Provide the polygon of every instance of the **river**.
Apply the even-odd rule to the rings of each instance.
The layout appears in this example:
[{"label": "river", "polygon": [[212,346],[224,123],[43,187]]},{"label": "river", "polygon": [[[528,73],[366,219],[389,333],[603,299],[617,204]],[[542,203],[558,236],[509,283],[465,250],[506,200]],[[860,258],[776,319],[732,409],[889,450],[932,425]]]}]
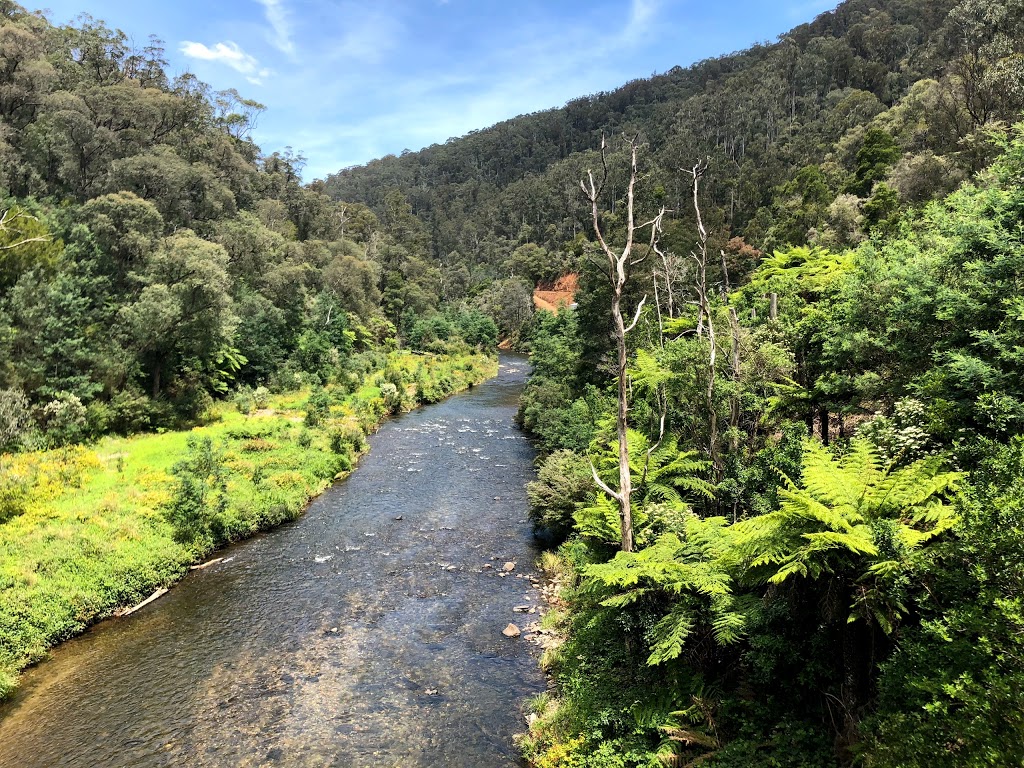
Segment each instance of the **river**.
[{"label": "river", "polygon": [[525,728],[521,705],[546,686],[527,641],[501,634],[510,621],[522,627],[537,616],[513,612],[513,607],[540,604],[530,580],[536,555],[526,520],[525,485],[532,475],[533,450],[511,421],[528,368],[523,358],[504,355],[499,376],[462,395],[389,421],[370,439],[371,449],[354,473],[316,499],[300,520],[222,551],[223,561],[190,575],[163,598],[129,617],[107,621],[55,650],[51,658],[26,673],[18,695],[0,708],[0,766],[7,768],[198,766],[513,766],[519,764],[511,736]]}]

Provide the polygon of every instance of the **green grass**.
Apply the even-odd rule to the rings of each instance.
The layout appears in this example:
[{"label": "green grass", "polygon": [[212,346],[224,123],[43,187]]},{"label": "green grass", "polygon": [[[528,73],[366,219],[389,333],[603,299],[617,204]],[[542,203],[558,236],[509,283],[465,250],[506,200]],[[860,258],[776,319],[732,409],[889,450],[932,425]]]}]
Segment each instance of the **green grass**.
[{"label": "green grass", "polygon": [[[185,431],[106,438],[94,445],[2,457],[0,484],[21,488],[23,511],[0,525],[0,699],[13,691],[20,670],[44,657],[48,649],[122,607],[136,603],[157,588],[170,585],[217,546],[236,541],[300,515],[310,500],[352,467],[360,447],[337,439],[337,433],[362,435],[374,431],[388,413],[381,395],[382,372],[375,372],[353,394],[342,396],[332,393],[331,418],[315,430],[303,424],[307,391],[274,396],[266,409],[245,415],[222,403],[206,425]],[[216,541],[188,545],[178,542],[167,514],[177,483],[171,469],[186,455],[191,437],[209,437],[222,453],[227,476],[227,499]],[[439,357],[398,352],[390,354],[387,367],[403,372],[402,410],[456,392],[496,374],[496,360],[482,356]]]}]

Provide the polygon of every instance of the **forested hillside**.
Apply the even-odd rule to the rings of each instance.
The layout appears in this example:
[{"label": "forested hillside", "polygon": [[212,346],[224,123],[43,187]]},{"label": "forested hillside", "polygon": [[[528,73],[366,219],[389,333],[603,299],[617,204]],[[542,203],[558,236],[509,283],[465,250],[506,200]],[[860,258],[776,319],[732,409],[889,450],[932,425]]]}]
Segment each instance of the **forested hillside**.
[{"label": "forested hillside", "polygon": [[[573,238],[589,232],[589,213],[577,186],[586,168],[593,167],[602,136],[639,135],[647,142],[645,194],[670,208],[669,220],[691,221],[686,181],[677,170],[705,157],[712,168],[705,186],[707,213],[722,241],[737,235],[763,251],[787,243],[853,244],[895,207],[915,204],[949,190],[993,157],[978,130],[992,121],[1015,119],[1023,103],[1015,63],[1020,47],[1021,8],[1013,2],[960,4],[914,0],[851,0],[770,44],[630,83],[615,91],[577,99],[562,108],[525,116],[416,152],[386,157],[328,178],[326,188],[334,198],[365,203],[382,215],[396,192],[403,194],[425,226],[434,259],[442,266],[450,292],[462,292],[511,273],[532,279],[549,277],[574,256]],[[605,208],[611,213],[625,189],[622,173],[606,189]],[[674,242],[670,226],[668,238],[684,253],[693,230],[685,227]],[[530,244],[543,248],[546,255],[512,253]]]}]

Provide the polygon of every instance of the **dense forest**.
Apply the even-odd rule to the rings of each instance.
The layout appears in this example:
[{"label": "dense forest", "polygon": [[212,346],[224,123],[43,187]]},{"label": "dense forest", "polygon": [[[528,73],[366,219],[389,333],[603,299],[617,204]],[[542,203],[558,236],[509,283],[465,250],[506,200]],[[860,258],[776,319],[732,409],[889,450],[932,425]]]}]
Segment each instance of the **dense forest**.
[{"label": "dense forest", "polygon": [[344,379],[356,354],[397,344],[396,324],[418,349],[466,336],[472,344],[494,344],[497,332],[492,322],[473,307],[453,307],[447,316],[435,318],[439,295],[420,286],[437,279],[435,266],[423,262],[419,281],[398,306],[393,294],[405,290],[382,284],[382,265],[397,248],[414,247],[424,236],[401,205],[383,222],[362,205],[340,205],[328,199],[321,185],[300,184],[301,157],[290,153],[263,155],[249,134],[263,106],[232,91],[214,92],[189,73],[169,81],[159,39],[136,51],[122,33],[86,16],[73,26],[59,27],[7,0],[0,1],[0,413],[0,447],[59,445],[114,430],[122,433],[194,422],[216,397],[236,385],[286,387],[302,381]]},{"label": "dense forest", "polygon": [[[189,74],[169,80],[160,40],[136,51],[122,33],[86,16],[64,28],[0,0],[0,451],[0,548],[14,564],[0,569],[0,693],[50,645],[186,567],[198,553],[286,518],[362,449],[362,437],[383,415],[438,398],[483,376],[474,358],[424,365],[433,352],[464,355],[503,340],[530,351],[534,370],[518,414],[540,451],[529,511],[558,594],[538,628],[554,689],[533,702],[522,751],[539,768],[654,766],[1014,766],[1024,764],[1024,303],[1024,0],[850,0],[773,42],[655,76],[398,157],[391,156],[303,185],[300,154],[263,154],[249,136],[263,106],[233,91],[215,92]],[[192,441],[163,486],[157,547],[183,546],[157,567],[139,551],[94,579],[81,554],[68,554],[85,598],[58,579],[38,585],[54,536],[33,530],[33,481],[49,493],[92,472],[76,454],[26,459],[109,435],[168,430],[216,421],[223,443]],[[570,275],[579,282],[573,309],[534,313],[530,291]],[[262,410],[273,397],[281,419],[261,432],[220,406]],[[274,451],[286,453],[295,487],[284,506],[272,476]],[[102,548],[111,522],[90,519],[89,547]]]},{"label": "dense forest", "polygon": [[[666,242],[685,255],[693,236],[687,179],[677,171],[705,158],[712,168],[703,190],[716,238],[740,237],[765,252],[788,243],[814,242],[834,247],[853,245],[892,211],[949,191],[992,159],[993,147],[983,139],[985,126],[1001,120],[1013,122],[1024,105],[1017,69],[1022,8],[1014,2],[961,4],[907,0],[852,0],[783,36],[780,41],[631,83],[615,91],[577,99],[562,108],[521,117],[420,152],[387,157],[327,178],[326,189],[336,199],[363,202],[384,216],[400,192],[426,227],[433,259],[442,267],[446,295],[458,296],[511,273],[528,279],[551,278],[580,254],[576,237],[591,238],[589,210],[578,183],[594,164],[603,137],[640,135],[646,143],[644,195],[670,209]],[[620,172],[605,189],[604,209],[611,215],[624,194],[625,178]]]},{"label": "dense forest", "polygon": [[520,333],[532,350],[534,373],[519,413],[543,453],[529,494],[536,533],[558,550],[544,559],[563,591],[542,625],[555,691],[536,700],[524,749],[533,766],[752,765],[1012,766],[1024,763],[1024,570],[1024,476],[1020,339],[1024,204],[1024,6],[1017,2],[849,1],[768,45],[696,64],[425,149],[342,171],[326,181],[331,196],[365,204],[380,215],[403,199],[422,222],[449,297],[471,295],[497,280],[539,285],[568,272],[580,272],[575,311],[537,315]]}]

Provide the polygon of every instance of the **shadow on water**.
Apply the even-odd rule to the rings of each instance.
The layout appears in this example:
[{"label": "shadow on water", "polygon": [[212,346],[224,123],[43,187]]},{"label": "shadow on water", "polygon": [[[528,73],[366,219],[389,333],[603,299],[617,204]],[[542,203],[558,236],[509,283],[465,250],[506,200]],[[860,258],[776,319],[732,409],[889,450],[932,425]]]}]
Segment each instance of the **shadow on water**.
[{"label": "shadow on water", "polygon": [[[519,764],[510,737],[522,727],[522,699],[544,689],[544,680],[524,640],[505,638],[500,631],[519,616],[511,608],[540,600],[528,579],[536,555],[526,521],[525,483],[530,479],[533,450],[511,422],[528,369],[524,359],[506,355],[499,376],[467,393],[388,422],[374,438],[357,471],[317,499],[299,521],[226,550],[225,561],[193,574],[161,600],[126,619],[106,622],[57,650],[51,659],[27,673],[17,698],[0,710],[0,767],[13,768],[72,766],[508,766]],[[502,577],[502,564],[516,560],[515,572]]]}]

